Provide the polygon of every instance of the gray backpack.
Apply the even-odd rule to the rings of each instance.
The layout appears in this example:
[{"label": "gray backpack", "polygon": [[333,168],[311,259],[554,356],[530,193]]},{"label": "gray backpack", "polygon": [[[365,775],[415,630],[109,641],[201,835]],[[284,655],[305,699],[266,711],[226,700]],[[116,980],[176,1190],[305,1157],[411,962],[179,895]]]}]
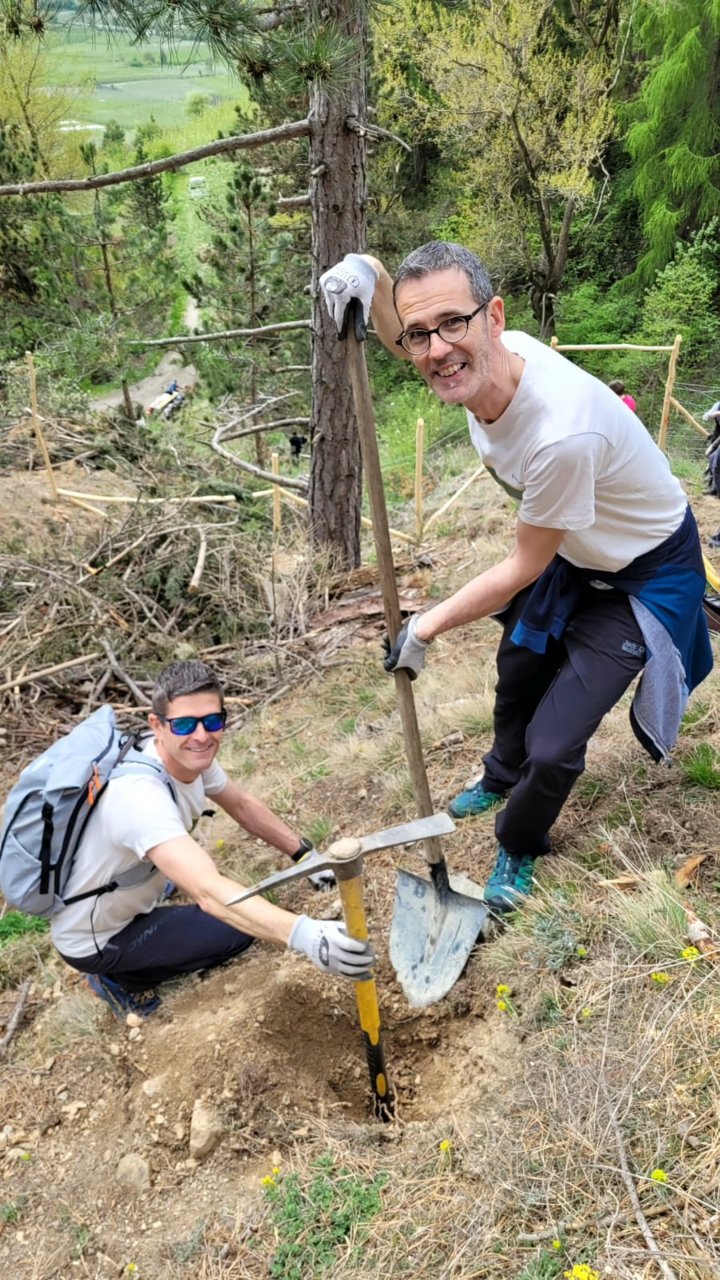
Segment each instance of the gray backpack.
[{"label": "gray backpack", "polygon": [[0,838],[0,889],[9,905],[32,915],[50,917],[70,903],[143,882],[156,872],[152,864],[143,861],[106,884],[69,898],[63,897],[83,834],[111,778],[121,771],[147,774],[148,769],[166,783],[174,797],[171,780],[160,762],[148,757],[139,749],[137,737],[120,734],[111,706],[102,706],[28,765],[7,798]]}]

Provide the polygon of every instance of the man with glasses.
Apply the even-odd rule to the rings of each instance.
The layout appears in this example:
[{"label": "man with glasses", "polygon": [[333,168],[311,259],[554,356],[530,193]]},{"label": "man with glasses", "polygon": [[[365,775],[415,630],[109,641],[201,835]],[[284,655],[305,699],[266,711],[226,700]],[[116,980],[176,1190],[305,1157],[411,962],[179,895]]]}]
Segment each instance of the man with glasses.
[{"label": "man with glasses", "polygon": [[471,438],[489,473],[519,504],[514,544],[508,555],[442,602],[404,624],[384,660],[387,671],[404,667],[413,679],[422,670],[428,645],[442,633],[492,614],[504,627],[498,651],[493,745],[484,759],[485,773],[450,802],[450,813],[461,819],[489,812],[508,800],[496,818],[497,858],[485,888],[485,899],[497,914],[511,910],[531,891],[535,859],[550,850],[548,834],[584,765],[587,742],[639,672],[644,672],[630,713],[635,734],[656,761],[668,759],[690,690],[707,675],[713,663],[702,608],[704,573],[697,529],[682,488],[641,422],[608,387],[526,333],[505,331],[504,306],[479,258],[459,245],[435,241],[408,255],[393,281],[378,259],[351,253],[319,278],[329,313],[343,336],[353,305],[372,317],[377,335],[392,353],[409,358],[428,385],[444,402],[465,407]]},{"label": "man with glasses", "polygon": [[[218,870],[209,854],[189,834],[211,798],[244,830],[310,868],[321,856],[263,803],[228,778],[216,759],[226,720],[222,689],[212,669],[198,661],[181,661],[163,670],[154,686],[149,724],[153,734],[140,742],[148,763],[146,775],[142,761],[112,777],[82,840],[65,894],[68,900],[123,876],[123,883],[113,890],[69,903],[52,918],[52,939],[70,966],[86,974],[91,989],[122,1019],[130,1012],[146,1017],[160,1006],[155,986],[180,974],[210,969],[241,953],[257,938],[303,953],[323,972],[359,979],[366,977],[373,958],[368,945],[348,936],[341,925],[291,913],[259,897],[228,907],[242,886]],[[183,890],[197,905],[161,905],[169,884]],[[317,889],[335,882],[328,870],[308,874]]]}]

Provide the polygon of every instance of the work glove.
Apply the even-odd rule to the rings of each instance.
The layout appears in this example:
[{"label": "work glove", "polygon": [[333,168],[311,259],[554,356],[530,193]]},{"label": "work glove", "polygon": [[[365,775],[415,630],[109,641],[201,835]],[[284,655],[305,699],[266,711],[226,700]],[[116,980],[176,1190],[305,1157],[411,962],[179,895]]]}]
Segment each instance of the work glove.
[{"label": "work glove", "polygon": [[343,925],[328,921],[317,920],[302,914],[295,923],[288,942],[289,948],[306,955],[321,972],[351,978],[357,981],[369,980],[372,976],[370,969],[376,960],[369,943],[350,937]]},{"label": "work glove", "polygon": [[[334,872],[328,868],[320,871],[308,874],[308,879],[316,890],[326,890],[336,886],[336,878]],[[323,856],[312,846],[308,851],[296,860],[297,865],[301,865],[306,868],[320,861],[324,861]]]},{"label": "work glove", "polygon": [[[297,851],[289,856],[296,865],[305,864],[309,866],[319,861],[324,860],[322,855],[315,849],[310,840],[303,838]],[[336,879],[332,870],[326,869],[315,873],[309,873],[307,878],[316,890],[323,890],[333,887],[336,883]]]},{"label": "work glove", "polygon": [[356,297],[361,303],[365,325],[367,327],[373,295],[378,278],[378,273],[362,256],[350,252],[341,261],[320,276],[319,284],[327,309],[337,328],[340,338],[345,339],[351,308],[347,305]]},{"label": "work glove", "polygon": [[424,641],[417,636],[416,629],[419,615],[413,614],[402,626],[392,647],[387,636],[383,642],[386,653],[384,664],[385,670],[390,673],[398,669],[406,670],[410,679],[415,680],[423,668],[428,647],[430,642]]}]

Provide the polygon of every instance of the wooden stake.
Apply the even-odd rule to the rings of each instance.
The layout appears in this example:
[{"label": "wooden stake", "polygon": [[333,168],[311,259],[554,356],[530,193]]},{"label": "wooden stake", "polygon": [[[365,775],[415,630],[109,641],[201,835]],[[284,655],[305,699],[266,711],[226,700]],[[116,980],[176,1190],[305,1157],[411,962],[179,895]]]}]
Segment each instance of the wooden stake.
[{"label": "wooden stake", "polygon": [[[308,507],[308,500],[289,490],[282,490],[282,499],[303,507]],[[390,533],[395,538],[410,544],[414,544],[415,538],[403,532],[391,528]],[[267,490],[256,491],[252,494],[252,498],[269,497],[275,491]],[[361,516],[361,526],[372,530],[373,526],[372,521],[366,517]]]},{"label": "wooden stake", "polygon": [[58,501],[58,491],[52,466],[46,441],[41,427],[38,413],[36,375],[32,353],[26,352],[30,385],[30,394],[33,425],[36,437],[46,468],[51,491],[54,500]]},{"label": "wooden stake", "polygon": [[[281,508],[280,491],[278,486],[274,486],[273,493],[273,534],[276,535],[280,532],[282,519],[281,512]],[[271,471],[274,476],[279,475],[279,456],[277,452],[273,452],[271,456]]]},{"label": "wooden stake", "polygon": [[707,439],[710,434],[681,403],[671,396],[670,401],[671,407],[691,425],[696,432]]},{"label": "wooden stake", "polygon": [[424,513],[423,508],[423,475],[424,453],[424,418],[418,418],[416,425],[415,487],[415,539],[418,544],[422,542]]},{"label": "wooden stake", "polygon": [[671,352],[666,383],[657,443],[662,452],[667,452],[667,438],[670,409],[676,374],[676,369],[682,340],[682,336],[677,334]]},{"label": "wooden stake", "polygon": [[426,531],[447,511],[452,507],[459,498],[485,471],[485,466],[480,466],[446,503],[429,517],[425,527]]}]

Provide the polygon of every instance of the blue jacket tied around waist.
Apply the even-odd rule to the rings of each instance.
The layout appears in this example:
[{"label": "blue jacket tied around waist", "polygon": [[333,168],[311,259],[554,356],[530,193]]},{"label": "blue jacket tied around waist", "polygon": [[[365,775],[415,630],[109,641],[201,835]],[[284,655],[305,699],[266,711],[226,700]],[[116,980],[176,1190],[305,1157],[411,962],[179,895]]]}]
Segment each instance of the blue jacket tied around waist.
[{"label": "blue jacket tied around waist", "polygon": [[646,645],[647,659],[629,714],[635,735],[654,760],[669,762],[669,754],[677,738],[689,694],[709,673],[714,662],[702,602],[705,589],[705,572],[696,521],[688,505],[682,524],[670,537],[617,572],[579,568],[557,554],[536,582],[511,637],[513,643],[544,654],[550,635],[559,641],[578,603],[584,585],[598,582],[626,593]]}]

